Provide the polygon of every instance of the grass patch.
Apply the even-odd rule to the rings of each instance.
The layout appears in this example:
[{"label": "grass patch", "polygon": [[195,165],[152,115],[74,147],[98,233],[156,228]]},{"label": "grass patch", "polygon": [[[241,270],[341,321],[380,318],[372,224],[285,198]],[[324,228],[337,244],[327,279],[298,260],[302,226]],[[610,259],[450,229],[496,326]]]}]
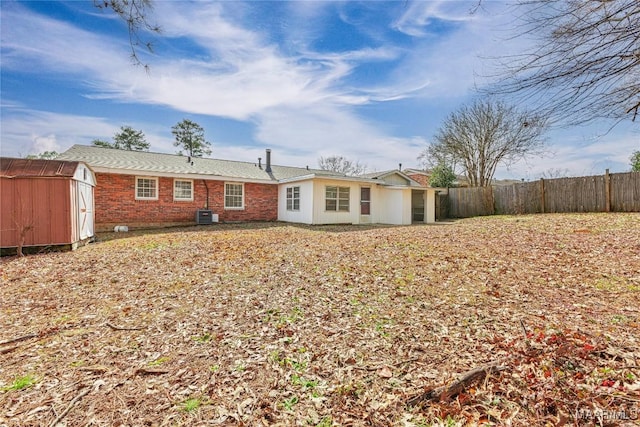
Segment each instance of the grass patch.
[{"label": "grass patch", "polygon": [[181,411],[188,413],[193,413],[199,410],[199,409],[203,404],[203,400],[199,398],[189,398],[180,404],[180,407]]},{"label": "grass patch", "polygon": [[20,377],[15,378],[13,382],[9,386],[2,387],[1,391],[17,391],[25,389],[30,387],[37,383],[36,377],[28,373],[27,375]]}]

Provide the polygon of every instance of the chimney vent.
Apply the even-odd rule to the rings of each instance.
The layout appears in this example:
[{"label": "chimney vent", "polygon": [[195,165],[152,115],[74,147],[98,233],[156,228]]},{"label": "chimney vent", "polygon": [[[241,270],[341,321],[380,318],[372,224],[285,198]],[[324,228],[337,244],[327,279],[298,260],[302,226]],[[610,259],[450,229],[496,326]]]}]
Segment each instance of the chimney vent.
[{"label": "chimney vent", "polygon": [[263,159],[259,157],[258,160],[258,165],[259,169],[262,169],[262,165],[261,160]]},{"label": "chimney vent", "polygon": [[270,149],[266,149],[266,166],[265,170],[267,173],[271,173],[272,172],[271,165],[271,151]]},{"label": "chimney vent", "polygon": [[402,163],[399,163],[399,169],[401,172],[402,168]]}]

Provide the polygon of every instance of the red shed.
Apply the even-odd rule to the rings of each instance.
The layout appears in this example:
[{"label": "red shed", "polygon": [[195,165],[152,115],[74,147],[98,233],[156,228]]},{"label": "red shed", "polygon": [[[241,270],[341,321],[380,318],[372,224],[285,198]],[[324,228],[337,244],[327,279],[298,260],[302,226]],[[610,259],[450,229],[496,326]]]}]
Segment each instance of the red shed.
[{"label": "red shed", "polygon": [[14,248],[52,246],[67,246],[74,250],[94,237],[94,189],[96,182],[94,173],[86,164],[76,161],[69,161],[34,159],[0,158],[0,246],[5,253],[7,248]]}]

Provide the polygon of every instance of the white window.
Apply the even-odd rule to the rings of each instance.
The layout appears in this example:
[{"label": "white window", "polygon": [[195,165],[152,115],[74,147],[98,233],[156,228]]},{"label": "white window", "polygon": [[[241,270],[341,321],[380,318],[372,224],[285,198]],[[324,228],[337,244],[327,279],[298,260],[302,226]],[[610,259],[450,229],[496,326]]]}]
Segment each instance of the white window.
[{"label": "white window", "polygon": [[179,201],[193,201],[193,180],[188,180],[174,179],[174,200]]},{"label": "white window", "polygon": [[240,183],[225,183],[225,201],[224,203],[225,209],[244,209],[244,184]]},{"label": "white window", "polygon": [[158,200],[158,178],[136,177],[135,194],[135,199],[140,200]]},{"label": "white window", "polygon": [[349,210],[350,188],[348,187],[327,186],[325,194],[325,209],[328,211],[337,211],[348,212]]},{"label": "white window", "polygon": [[288,187],[286,190],[286,205],[288,211],[300,211],[300,189],[299,185],[294,187]]}]

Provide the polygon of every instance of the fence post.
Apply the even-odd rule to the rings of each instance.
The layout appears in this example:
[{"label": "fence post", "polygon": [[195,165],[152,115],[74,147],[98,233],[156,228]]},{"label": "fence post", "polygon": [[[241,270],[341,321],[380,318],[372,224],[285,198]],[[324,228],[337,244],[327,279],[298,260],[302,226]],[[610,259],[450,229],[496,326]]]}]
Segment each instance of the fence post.
[{"label": "fence post", "polygon": [[608,167],[605,171],[605,212],[610,212],[611,210],[611,198],[610,177],[609,171]]},{"label": "fence post", "polygon": [[541,213],[545,213],[545,187],[544,178],[540,178],[541,192]]}]

